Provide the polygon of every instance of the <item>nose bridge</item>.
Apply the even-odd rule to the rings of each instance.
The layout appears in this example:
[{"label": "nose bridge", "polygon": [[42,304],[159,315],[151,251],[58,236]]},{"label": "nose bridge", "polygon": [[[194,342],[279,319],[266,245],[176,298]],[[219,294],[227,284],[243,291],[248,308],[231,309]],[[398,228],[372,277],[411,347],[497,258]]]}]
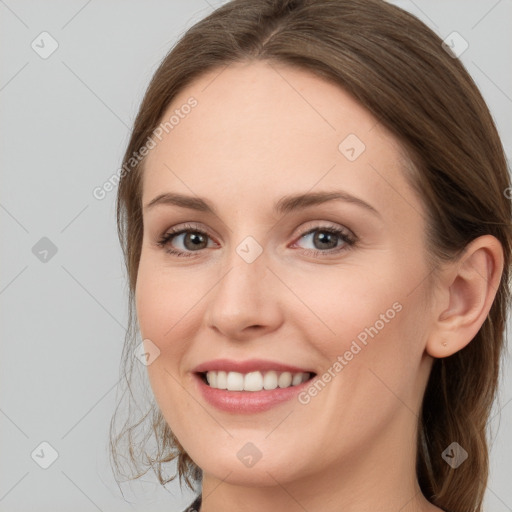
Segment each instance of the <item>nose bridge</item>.
[{"label": "nose bridge", "polygon": [[242,310],[247,307],[254,307],[258,305],[264,293],[263,287],[266,281],[266,276],[267,272],[265,259],[262,254],[252,262],[247,262],[234,250],[226,262],[226,271],[216,287],[215,299],[217,303],[223,303],[224,307],[234,311],[238,309]]},{"label": "nose bridge", "polygon": [[251,247],[252,242],[248,240],[232,250],[226,260],[222,276],[210,295],[208,302],[207,322],[210,327],[214,327],[229,337],[237,337],[248,327],[258,326],[267,328],[275,327],[279,320],[279,313],[275,295],[271,294],[268,285],[269,271],[268,273],[266,255],[262,252],[255,259],[247,257],[255,247]]}]

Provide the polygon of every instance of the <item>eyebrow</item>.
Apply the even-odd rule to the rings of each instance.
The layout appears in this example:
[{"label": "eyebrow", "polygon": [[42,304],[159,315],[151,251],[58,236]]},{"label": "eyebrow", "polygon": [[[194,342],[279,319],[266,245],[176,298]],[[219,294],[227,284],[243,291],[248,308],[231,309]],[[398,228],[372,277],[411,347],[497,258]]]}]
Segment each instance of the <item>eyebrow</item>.
[{"label": "eyebrow", "polygon": [[[317,205],[330,201],[339,200],[359,206],[376,216],[381,217],[381,214],[371,205],[360,198],[343,191],[336,190],[334,191],[296,194],[282,197],[274,206],[274,211],[279,214],[285,214]],[[145,211],[149,210],[158,205],[171,205],[212,214],[218,216],[214,207],[206,199],[175,193],[164,193],[157,196],[144,206]]]}]

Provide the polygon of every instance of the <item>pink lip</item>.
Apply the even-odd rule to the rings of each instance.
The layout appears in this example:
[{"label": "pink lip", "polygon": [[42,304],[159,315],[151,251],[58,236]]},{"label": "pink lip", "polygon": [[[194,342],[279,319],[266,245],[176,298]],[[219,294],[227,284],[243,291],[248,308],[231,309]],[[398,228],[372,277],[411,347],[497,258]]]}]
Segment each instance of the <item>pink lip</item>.
[{"label": "pink lip", "polygon": [[201,373],[209,371],[231,371],[241,373],[248,373],[254,371],[268,371],[273,370],[279,372],[284,372],[286,371],[294,373],[303,372],[308,372],[315,373],[310,370],[269,360],[259,359],[254,359],[243,361],[237,361],[225,359],[217,359],[202,363],[194,368],[192,372],[197,373]]},{"label": "pink lip", "polygon": [[266,371],[273,370],[277,372],[289,371],[293,373],[304,372],[315,373],[306,369],[267,360],[256,359],[239,362],[225,359],[219,359],[200,364],[193,369],[193,377],[200,394],[210,404],[222,411],[239,414],[246,414],[262,412],[266,411],[297,396],[300,391],[311,384],[311,379],[298,385],[285,388],[277,388],[273,390],[265,390],[253,392],[249,391],[230,391],[213,388],[204,382],[200,374],[209,371],[233,371],[241,373],[248,373],[252,371]]}]

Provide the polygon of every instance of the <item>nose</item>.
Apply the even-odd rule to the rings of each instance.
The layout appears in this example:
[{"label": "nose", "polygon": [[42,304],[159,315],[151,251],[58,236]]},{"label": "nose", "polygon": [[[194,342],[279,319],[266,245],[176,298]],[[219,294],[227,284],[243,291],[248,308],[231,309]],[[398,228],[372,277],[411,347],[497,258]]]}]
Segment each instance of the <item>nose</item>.
[{"label": "nose", "polygon": [[279,328],[283,321],[282,306],[280,302],[279,282],[268,268],[266,258],[262,255],[251,263],[247,263],[235,253],[229,262],[228,267],[218,282],[207,296],[207,302],[205,317],[207,326],[226,337],[233,340],[246,340],[255,337],[260,337]]}]

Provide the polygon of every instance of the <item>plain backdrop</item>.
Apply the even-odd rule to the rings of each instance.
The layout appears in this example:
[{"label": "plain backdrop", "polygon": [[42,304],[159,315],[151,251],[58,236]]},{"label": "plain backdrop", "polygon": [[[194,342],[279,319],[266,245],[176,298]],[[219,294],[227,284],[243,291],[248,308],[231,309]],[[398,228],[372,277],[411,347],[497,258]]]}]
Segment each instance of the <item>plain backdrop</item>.
[{"label": "plain backdrop", "polygon": [[[180,511],[191,502],[193,494],[172,483],[162,488],[150,472],[139,483],[123,484],[124,500],[112,476],[106,452],[108,426],[115,404],[119,364],[127,319],[125,274],[117,239],[114,213],[115,189],[99,201],[91,192],[117,171],[143,91],[159,62],[184,31],[223,2],[200,0],[154,0],[147,2],[132,0],[48,0],[41,2],[22,0],[0,0],[0,145],[1,180],[0,197],[1,246],[0,289],[1,338],[0,367],[0,511],[50,511],[54,510],[95,511]],[[394,2],[417,16],[444,38],[456,31],[469,45],[460,58],[478,84],[496,120],[508,156],[512,150],[512,114],[512,2],[508,0],[405,0]],[[496,433],[491,452],[491,476],[486,497],[486,510],[494,512],[512,511],[512,404],[512,383],[509,357],[492,426]],[[40,466],[56,458],[46,470]]]}]

